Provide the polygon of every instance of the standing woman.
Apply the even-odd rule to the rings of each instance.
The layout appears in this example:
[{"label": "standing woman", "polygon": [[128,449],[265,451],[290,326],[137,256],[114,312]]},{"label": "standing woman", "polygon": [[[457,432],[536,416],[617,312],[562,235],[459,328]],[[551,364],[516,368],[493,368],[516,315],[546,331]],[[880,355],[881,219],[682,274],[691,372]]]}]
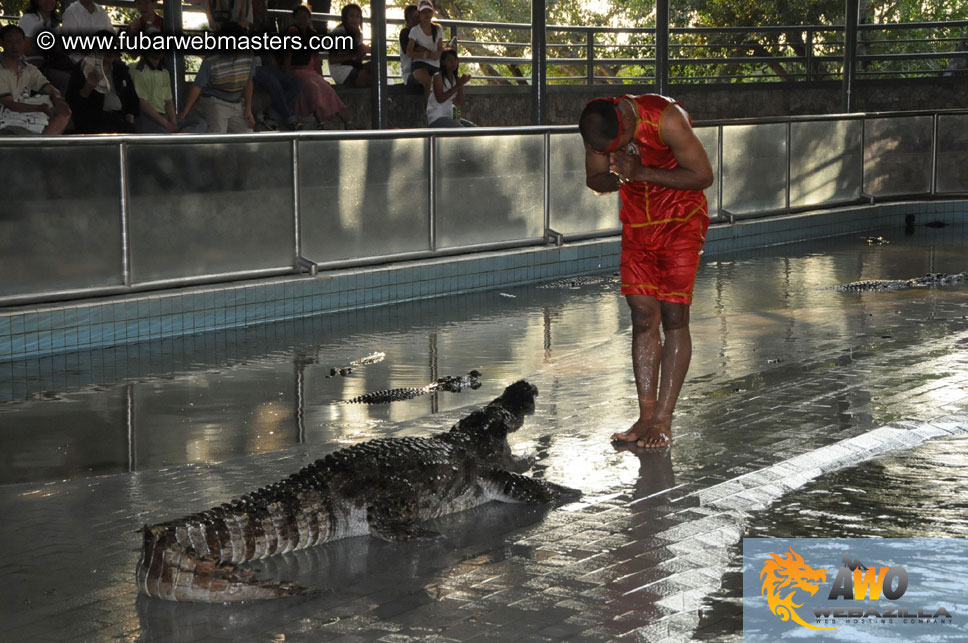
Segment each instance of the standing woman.
[{"label": "standing woman", "polygon": [[[345,105],[334,89],[322,75],[319,53],[304,49],[297,51],[288,48],[285,55],[283,71],[291,74],[298,79],[301,87],[295,106],[295,112],[300,115],[313,114],[319,123],[323,124],[335,115],[339,116],[346,128],[350,121]],[[288,35],[299,35],[305,48],[310,37],[318,34],[313,24],[310,7],[300,4],[293,9],[294,24],[288,29]]]},{"label": "standing woman", "polygon": [[[432,0],[420,0],[418,6],[420,22],[411,29],[406,55],[412,59],[411,68],[412,76],[423,86],[425,100],[430,96],[432,89],[432,77],[440,70],[440,60],[443,49],[443,28],[438,24],[433,22],[434,9]],[[421,49],[417,49],[418,44]]]},{"label": "standing woman", "polygon": [[358,4],[346,4],[341,11],[341,23],[329,35],[333,37],[348,36],[352,38],[353,48],[335,48],[330,51],[328,59],[331,75],[336,83],[343,86],[360,88],[369,87],[371,83],[370,63],[364,61],[371,48],[363,42],[362,27],[362,10]]}]

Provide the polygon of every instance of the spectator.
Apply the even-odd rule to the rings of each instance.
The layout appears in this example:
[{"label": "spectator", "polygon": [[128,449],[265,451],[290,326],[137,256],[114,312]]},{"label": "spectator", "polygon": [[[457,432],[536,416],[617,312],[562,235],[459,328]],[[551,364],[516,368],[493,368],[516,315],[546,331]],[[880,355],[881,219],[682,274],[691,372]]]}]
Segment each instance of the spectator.
[{"label": "spectator", "polygon": [[363,42],[362,28],[362,10],[358,4],[346,4],[341,11],[341,23],[329,34],[334,38],[350,36],[354,45],[350,48],[335,48],[329,52],[329,61],[330,73],[337,84],[349,87],[369,87],[371,83],[371,74],[369,62],[364,62],[366,56],[370,51],[370,47]]},{"label": "spectator", "polygon": [[[62,31],[68,34],[93,34],[99,31],[115,32],[110,18],[104,8],[97,4],[92,0],[75,0],[64,12]],[[75,64],[85,57],[86,52],[72,52],[71,57]]]},{"label": "spectator", "polygon": [[135,0],[134,3],[139,15],[137,19],[128,25],[127,31],[133,34],[148,31],[152,31],[161,32],[163,28],[163,19],[157,12],[157,0]]},{"label": "spectator", "polygon": [[[281,62],[275,52],[263,50],[257,58],[257,66],[253,81],[255,88],[269,97],[270,103],[268,110],[259,110],[253,113],[261,129],[278,130],[277,123],[282,123],[285,128],[291,130],[301,129],[302,125],[299,121],[294,111],[295,102],[300,92],[300,83],[298,79],[282,71],[280,66]],[[277,35],[279,31],[276,20],[269,15],[266,0],[253,0],[253,23],[249,30],[253,35]]]},{"label": "spectator", "polygon": [[[193,106],[198,102],[201,116],[207,124],[209,133],[228,133],[251,132],[255,124],[252,107],[255,67],[255,58],[249,55],[243,55],[236,51],[225,51],[205,57],[190,89],[179,119],[186,120]],[[229,22],[224,24],[221,34],[239,37],[245,32],[237,23]]]},{"label": "spectator", "polygon": [[140,104],[140,112],[135,120],[135,131],[139,133],[204,133],[207,128],[206,123],[200,119],[178,120],[172,94],[171,79],[165,64],[165,52],[159,50],[149,49],[144,51],[138,64],[130,73]]},{"label": "spectator", "polygon": [[[284,70],[298,78],[301,84],[301,90],[296,103],[296,113],[302,115],[313,114],[319,123],[323,124],[335,115],[339,117],[347,129],[350,125],[350,120],[344,104],[333,88],[324,78],[321,71],[321,59],[319,53],[304,49],[297,51],[290,49],[285,54]],[[305,48],[310,37],[318,34],[312,24],[311,9],[306,5],[297,5],[293,10],[294,24],[289,28],[288,35],[300,37]]]},{"label": "spectator", "polygon": [[253,8],[250,0],[202,0],[202,5],[207,17],[210,29],[221,32],[223,26],[229,23],[235,23],[246,29],[253,23]]},{"label": "spectator", "polygon": [[28,5],[18,23],[26,36],[26,61],[43,70],[45,63],[45,52],[36,47],[36,35],[42,31],[57,32],[61,21],[56,11],[56,0],[31,0]]},{"label": "spectator", "polygon": [[442,52],[440,61],[441,67],[440,72],[433,76],[432,83],[433,90],[428,99],[426,111],[429,126],[434,128],[441,127],[453,128],[474,126],[474,124],[460,117],[460,110],[464,102],[463,86],[472,78],[469,74],[459,75],[459,65],[456,50],[447,49]]},{"label": "spectator", "polygon": [[59,32],[61,23],[60,17],[56,11],[56,0],[31,0],[18,24],[24,32],[27,39],[26,60],[38,68],[60,92],[65,92],[73,62],[61,48],[59,42],[55,48],[47,51],[39,49],[36,45],[36,37],[42,31]]},{"label": "spectator", "polygon": [[[72,73],[68,88],[67,99],[73,113],[74,129],[79,133],[120,133],[133,132],[135,120],[140,112],[139,106],[140,102],[127,67],[120,59],[120,54],[115,50],[109,50],[91,52],[77,65]],[[96,32],[97,37],[111,36],[110,32]]]},{"label": "spectator", "polygon": [[27,41],[23,29],[15,25],[6,25],[0,31],[0,43],[3,47],[3,53],[0,57],[0,132],[19,134],[33,134],[56,135],[62,134],[71,119],[71,111],[59,92],[43,75],[38,68],[24,59]]},{"label": "spectator", "polygon": [[431,78],[439,71],[441,54],[443,49],[442,42],[442,27],[438,24],[433,22],[434,8],[431,0],[420,0],[418,7],[420,23],[411,29],[407,51],[407,55],[412,58],[411,68],[414,79],[423,86],[425,99],[429,98],[432,88]]},{"label": "spectator", "polygon": [[[422,86],[413,78],[411,69],[412,59],[407,54],[410,32],[419,22],[419,13],[416,5],[411,4],[406,7],[404,11],[405,26],[401,29],[399,36],[400,49],[401,79],[406,88],[416,93],[421,92]],[[420,49],[418,44],[416,51],[419,53]]]}]

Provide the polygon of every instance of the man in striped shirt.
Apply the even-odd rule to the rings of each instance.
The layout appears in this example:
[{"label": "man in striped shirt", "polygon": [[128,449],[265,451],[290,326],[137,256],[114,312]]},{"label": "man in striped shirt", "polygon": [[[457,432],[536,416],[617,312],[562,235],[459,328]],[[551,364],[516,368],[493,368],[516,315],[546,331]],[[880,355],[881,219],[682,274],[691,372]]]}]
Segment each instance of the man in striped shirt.
[{"label": "man in striped shirt", "polygon": [[[256,68],[255,57],[232,51],[227,51],[205,57],[190,89],[183,109],[178,120],[187,120],[191,108],[198,102],[200,115],[208,125],[208,133],[230,133],[251,132],[256,124],[252,111],[253,82]],[[246,32],[236,23],[226,23],[219,34],[224,35],[241,36]]]}]

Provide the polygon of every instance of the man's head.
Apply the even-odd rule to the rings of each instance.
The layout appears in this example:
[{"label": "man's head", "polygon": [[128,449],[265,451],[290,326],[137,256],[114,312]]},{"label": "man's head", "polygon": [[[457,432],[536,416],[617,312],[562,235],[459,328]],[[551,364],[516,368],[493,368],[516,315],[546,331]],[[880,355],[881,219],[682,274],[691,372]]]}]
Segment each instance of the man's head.
[{"label": "man's head", "polygon": [[609,153],[617,149],[622,142],[622,130],[621,115],[618,109],[618,104],[611,99],[599,98],[591,101],[586,105],[579,119],[579,129],[584,142],[594,151],[601,153]]},{"label": "man's head", "polygon": [[404,12],[404,17],[406,26],[411,27],[416,26],[419,22],[419,14],[417,5],[412,4],[405,7]]},{"label": "man's head", "polygon": [[3,47],[5,57],[15,59],[21,58],[24,54],[26,47],[26,43],[25,32],[17,25],[10,24],[0,28],[0,43]]},{"label": "man's head", "polygon": [[157,9],[157,0],[135,0],[135,7],[141,16],[149,16],[155,14]]}]

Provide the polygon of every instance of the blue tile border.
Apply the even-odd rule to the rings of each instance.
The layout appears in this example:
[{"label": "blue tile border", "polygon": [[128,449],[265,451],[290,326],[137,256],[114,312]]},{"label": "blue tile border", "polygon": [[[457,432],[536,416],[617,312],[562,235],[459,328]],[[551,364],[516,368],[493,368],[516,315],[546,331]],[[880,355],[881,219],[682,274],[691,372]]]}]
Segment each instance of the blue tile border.
[{"label": "blue tile border", "polygon": [[[0,363],[58,353],[94,349],[335,312],[494,288],[617,269],[621,242],[616,236],[571,243],[563,247],[539,246],[325,272],[314,277],[296,276],[142,293],[67,303],[0,309]],[[934,216],[948,223],[968,222],[968,201],[935,201],[868,205],[712,225],[707,235],[706,257],[728,252],[848,234],[903,224],[906,214]]]}]

